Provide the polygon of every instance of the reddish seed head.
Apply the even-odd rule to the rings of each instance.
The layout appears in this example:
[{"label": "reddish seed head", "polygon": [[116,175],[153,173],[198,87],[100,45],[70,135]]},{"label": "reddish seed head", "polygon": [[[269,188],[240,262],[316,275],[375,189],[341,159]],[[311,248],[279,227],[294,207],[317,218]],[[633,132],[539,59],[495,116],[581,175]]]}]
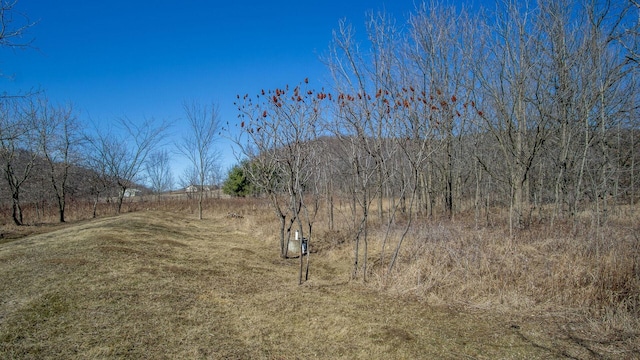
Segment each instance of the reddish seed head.
[{"label": "reddish seed head", "polygon": [[267,116],[267,111],[265,110],[262,115],[262,116],[266,118]]},{"label": "reddish seed head", "polygon": [[456,102],[457,99],[455,95],[454,94],[451,98],[452,103],[453,102]]}]

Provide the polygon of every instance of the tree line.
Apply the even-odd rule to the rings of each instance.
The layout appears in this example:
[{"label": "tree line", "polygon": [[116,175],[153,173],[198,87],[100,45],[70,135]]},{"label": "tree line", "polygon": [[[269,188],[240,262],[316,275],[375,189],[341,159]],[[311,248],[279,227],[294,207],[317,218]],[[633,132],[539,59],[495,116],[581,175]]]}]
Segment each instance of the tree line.
[{"label": "tree line", "polygon": [[286,246],[293,227],[304,229],[309,236],[321,202],[326,204],[328,227],[333,228],[334,200],[349,199],[351,229],[355,232],[354,276],[366,273],[367,234],[372,214],[391,227],[402,216],[405,229],[399,239],[386,239],[382,252],[388,251],[391,272],[405,236],[416,219],[444,216],[454,219],[462,213],[472,213],[478,228],[492,222],[491,211],[496,207],[508,209],[508,225],[511,235],[537,221],[551,224],[574,219],[583,211],[592,210],[596,226],[607,222],[607,214],[623,205],[635,207],[638,199],[638,157],[640,153],[638,66],[638,3],[631,1],[500,1],[494,10],[473,12],[437,2],[423,3],[401,24],[386,13],[370,13],[362,36],[346,21],[340,22],[325,60],[332,81],[327,89],[313,90],[306,79],[299,84],[237,97],[240,135],[235,140],[247,160],[241,168],[253,187],[269,197],[280,223],[280,254],[286,257]]},{"label": "tree line", "polygon": [[[139,191],[156,194],[172,190],[176,184],[173,177],[171,159],[174,154],[184,154],[188,165],[179,180],[181,187],[193,186],[202,189],[219,181],[218,154],[214,146],[219,137],[218,112],[216,106],[184,101],[183,106],[185,117],[189,130],[173,144],[164,140],[172,123],[153,119],[133,119],[121,117],[102,127],[83,123],[71,104],[55,104],[49,101],[44,92],[2,98],[0,102],[0,165],[2,169],[2,180],[0,184],[0,202],[10,212],[12,221],[17,225],[24,225],[23,205],[27,204],[35,210],[37,220],[43,211],[54,206],[57,210],[60,222],[65,222],[68,201],[93,204],[93,218],[100,202],[112,203],[116,213],[120,213],[124,199]],[[198,191],[195,195],[198,201],[199,217],[202,218],[203,191]]]}]

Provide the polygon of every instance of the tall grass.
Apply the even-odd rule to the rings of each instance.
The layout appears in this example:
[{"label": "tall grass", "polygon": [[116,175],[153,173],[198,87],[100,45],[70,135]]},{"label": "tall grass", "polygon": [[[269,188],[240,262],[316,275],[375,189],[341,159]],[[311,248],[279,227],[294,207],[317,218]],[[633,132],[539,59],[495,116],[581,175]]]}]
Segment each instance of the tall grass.
[{"label": "tall grass", "polygon": [[[401,219],[390,225],[383,219],[372,218],[369,234],[369,285],[388,292],[416,298],[429,304],[472,309],[482,309],[514,314],[541,314],[571,319],[580,322],[599,334],[640,333],[640,212],[636,209],[621,209],[614,214],[609,214],[606,224],[598,224],[589,213],[551,225],[542,218],[510,237],[506,219],[507,214],[499,209],[492,210],[493,224],[478,228],[472,212],[457,215],[454,221],[447,219],[414,219],[403,243],[398,262],[389,274],[389,246],[394,247],[402,235],[406,221]],[[341,261],[351,261],[353,234],[346,225],[330,231],[321,219],[316,226],[315,244],[323,248],[332,247],[334,252],[341,252]],[[383,256],[382,247],[386,235],[387,249]]]}]

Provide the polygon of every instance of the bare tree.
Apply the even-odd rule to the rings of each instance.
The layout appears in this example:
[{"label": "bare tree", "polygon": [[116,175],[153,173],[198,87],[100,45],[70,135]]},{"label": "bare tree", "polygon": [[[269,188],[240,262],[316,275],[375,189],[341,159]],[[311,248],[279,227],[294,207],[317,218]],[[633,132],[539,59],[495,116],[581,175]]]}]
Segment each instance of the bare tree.
[{"label": "bare tree", "polygon": [[0,156],[1,164],[11,195],[13,221],[17,225],[24,225],[21,198],[23,185],[29,178],[36,163],[34,124],[37,114],[37,105],[29,100],[26,105],[20,100],[4,99],[0,104]]},{"label": "bare tree", "polygon": [[29,46],[32,42],[32,40],[25,40],[24,35],[28,29],[35,25],[25,14],[18,13],[15,9],[18,0],[2,0],[0,3],[0,46],[11,48],[21,48]]},{"label": "bare tree", "polygon": [[440,148],[433,148],[434,154],[427,159],[426,181],[420,181],[427,184],[427,213],[432,216],[432,194],[438,195],[440,189],[446,214],[452,218],[460,206],[456,204],[462,196],[463,179],[469,178],[470,166],[466,166],[463,151],[463,140],[468,134],[472,113],[469,108],[474,88],[471,66],[469,60],[476,34],[477,21],[464,10],[437,2],[422,4],[409,19],[409,33],[405,56],[409,62],[410,70],[408,77],[415,87],[420,90],[417,95],[427,106],[420,119],[430,123],[434,138]]},{"label": "bare tree", "polygon": [[[27,99],[28,95],[11,95],[4,93],[0,95],[0,137],[2,162],[5,178],[8,183],[12,198],[12,218],[17,225],[23,225],[23,216],[20,201],[20,195],[21,187],[28,178],[35,163],[35,156],[32,148],[33,142],[31,121],[35,113],[35,108],[32,103],[27,111],[20,109],[19,101]],[[28,29],[36,24],[25,15],[17,12],[15,8],[18,0],[0,0],[0,47],[15,49],[29,47],[33,40],[24,39]],[[0,76],[6,76],[1,72]]]},{"label": "bare tree", "polygon": [[[283,171],[278,156],[281,123],[279,118],[268,118],[268,112],[272,107],[276,107],[276,101],[280,94],[281,89],[275,89],[276,98],[268,99],[263,98],[267,95],[265,91],[262,100],[256,100],[256,104],[247,94],[241,98],[238,94],[235,104],[240,114],[238,124],[234,124],[239,134],[233,139],[239,149],[240,162],[244,172],[256,189],[268,197],[279,223],[279,253],[281,258],[286,258],[292,220],[287,228],[287,220],[290,216],[282,176]],[[269,91],[269,97],[274,92]]]},{"label": "bare tree", "polygon": [[[546,158],[553,161],[553,173],[556,177],[548,180],[554,184],[555,206],[551,221],[568,213],[574,217],[578,212],[586,194],[599,205],[606,205],[611,181],[617,178],[612,145],[608,129],[618,128],[630,109],[626,101],[633,97],[635,84],[629,77],[637,68],[630,59],[629,50],[625,51],[619,40],[623,39],[628,30],[630,8],[625,4],[614,4],[610,1],[598,2],[565,1],[539,1],[538,33],[543,34],[540,41],[541,67],[537,96],[539,111],[548,121],[551,131],[547,141]],[[599,179],[596,186],[592,179]],[[598,175],[592,172],[598,168]]]},{"label": "bare tree", "polygon": [[173,178],[171,170],[170,157],[169,152],[165,149],[157,151],[151,153],[148,160],[145,165],[146,176],[153,192],[155,193],[159,193],[170,190],[173,186]]},{"label": "bare tree", "polygon": [[[16,6],[19,0],[0,0],[0,47],[9,48],[14,50],[27,48],[31,46],[33,40],[26,37],[28,30],[36,24],[36,22],[31,21],[27,15],[17,11]],[[33,90],[23,94],[8,94],[5,92],[0,94],[0,98],[27,97],[34,94]],[[11,76],[0,71],[0,77]]]},{"label": "bare tree", "polygon": [[631,18],[629,22],[624,22],[624,32],[620,39],[622,44],[626,49],[628,53],[628,59],[635,63],[637,67],[640,66],[640,50],[639,48],[640,44],[638,40],[640,37],[640,0],[629,0],[628,7],[629,17]]},{"label": "bare tree", "polygon": [[395,124],[391,110],[396,106],[394,97],[398,91],[397,60],[398,35],[395,26],[395,21],[385,14],[377,14],[369,13],[367,21],[368,48],[363,51],[356,39],[355,28],[343,20],[334,34],[327,63],[333,79],[336,93],[334,113],[331,129],[341,145],[342,163],[350,179],[347,191],[351,193],[351,205],[353,228],[355,234],[352,278],[356,278],[361,272],[364,282],[367,278],[368,240],[371,207],[377,198],[378,215],[382,220],[383,214],[382,201],[383,191],[389,179],[387,163],[395,151],[390,140],[393,136]]},{"label": "bare tree", "polygon": [[509,221],[511,232],[526,225],[526,212],[529,202],[529,180],[535,158],[539,153],[547,135],[548,127],[545,123],[548,119],[540,114],[536,94],[540,70],[540,31],[536,27],[535,19],[538,13],[528,2],[505,1],[496,15],[497,25],[487,27],[484,54],[474,54],[475,74],[479,82],[481,89],[472,105],[485,131],[491,134],[495,140],[505,160],[506,171],[498,170],[485,159],[479,158],[486,170],[490,171],[491,175],[508,188],[510,214]]},{"label": "bare tree", "polygon": [[111,193],[115,187],[115,183],[108,173],[107,168],[107,164],[101,156],[101,153],[94,148],[94,144],[89,141],[85,141],[83,145],[85,149],[85,155],[82,160],[81,164],[88,169],[88,175],[81,180],[85,181],[88,188],[88,192],[93,198],[93,206],[92,217],[96,219],[97,215],[98,205],[102,196],[106,196],[106,198],[117,195],[117,191]]},{"label": "bare tree", "polygon": [[[236,104],[240,113],[240,136],[235,140],[243,154],[247,158],[245,172],[250,176],[252,183],[269,196],[280,223],[280,256],[286,258],[292,227],[297,225],[301,237],[310,240],[313,221],[318,210],[315,206],[309,207],[305,200],[305,187],[319,188],[311,185],[316,163],[314,156],[320,155],[315,150],[318,138],[322,131],[321,115],[323,110],[322,102],[328,95],[323,92],[316,92],[308,88],[308,78],[302,83],[291,89],[287,86],[283,89],[264,91],[253,100],[247,95],[240,100],[240,95]],[[303,255],[301,246],[299,282],[303,281]]]},{"label": "bare tree", "polygon": [[46,160],[48,176],[57,202],[60,222],[65,222],[65,214],[69,175],[73,166],[78,164],[80,156],[79,149],[81,145],[81,129],[71,105],[65,106],[53,106],[44,98],[39,101],[39,112],[36,116],[35,123],[35,129],[37,133],[37,144],[38,154]]},{"label": "bare tree", "polygon": [[163,135],[169,125],[166,121],[156,125],[153,120],[145,120],[139,125],[126,117],[119,119],[120,133],[106,132],[96,129],[94,136],[88,139],[95,156],[93,157],[100,163],[99,167],[105,170],[107,177],[111,179],[117,184],[118,190],[116,205],[116,212],[120,213],[126,190],[135,185],[140,178],[145,163],[149,155],[160,143]]},{"label": "bare tree", "polygon": [[201,221],[202,218],[204,192],[205,186],[205,181],[209,180],[210,175],[216,168],[216,163],[219,158],[219,154],[214,147],[221,128],[218,109],[215,105],[208,106],[199,104],[194,101],[190,103],[185,102],[183,105],[185,116],[191,132],[183,137],[182,141],[177,145],[178,151],[188,159],[196,174],[196,183],[190,185],[198,186],[198,216]]}]

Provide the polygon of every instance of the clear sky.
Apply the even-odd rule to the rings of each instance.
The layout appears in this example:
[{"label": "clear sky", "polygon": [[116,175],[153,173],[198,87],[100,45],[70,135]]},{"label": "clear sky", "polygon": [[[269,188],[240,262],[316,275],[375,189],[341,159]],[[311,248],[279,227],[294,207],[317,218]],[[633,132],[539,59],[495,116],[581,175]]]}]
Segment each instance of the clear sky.
[{"label": "clear sky", "polygon": [[[16,51],[0,50],[0,71],[6,76],[0,80],[0,90],[10,92],[32,89],[44,89],[50,100],[60,103],[72,102],[82,121],[106,124],[122,116],[132,119],[152,118],[176,122],[167,141],[176,141],[184,127],[182,104],[185,100],[218,103],[222,122],[236,120],[237,112],[233,104],[236,94],[257,94],[260,90],[298,83],[308,76],[312,85],[318,89],[327,84],[327,71],[318,57],[325,53],[340,19],[345,17],[362,32],[365,12],[384,10],[392,14],[401,22],[415,7],[413,0],[380,0],[372,1],[326,0],[257,1],[239,0],[217,1],[192,0],[176,1],[161,0],[147,1],[125,0],[96,1],[88,0],[19,0],[16,9],[38,23],[26,33],[26,38],[33,39],[32,48]],[[225,169],[236,162],[228,142],[223,140],[220,144]],[[181,159],[176,159],[176,180],[181,174]]]}]

